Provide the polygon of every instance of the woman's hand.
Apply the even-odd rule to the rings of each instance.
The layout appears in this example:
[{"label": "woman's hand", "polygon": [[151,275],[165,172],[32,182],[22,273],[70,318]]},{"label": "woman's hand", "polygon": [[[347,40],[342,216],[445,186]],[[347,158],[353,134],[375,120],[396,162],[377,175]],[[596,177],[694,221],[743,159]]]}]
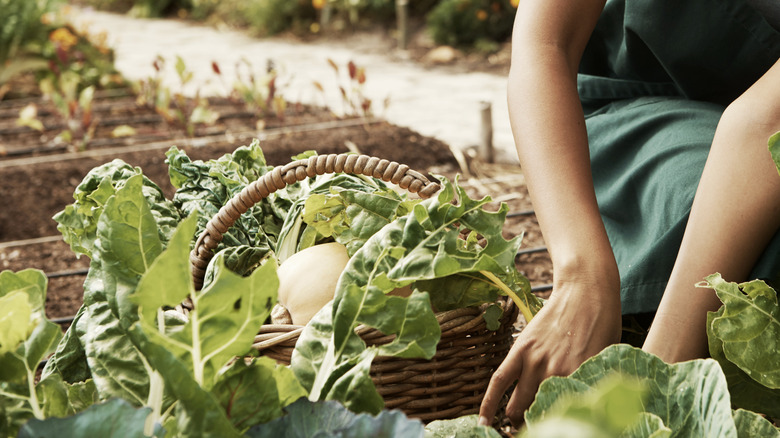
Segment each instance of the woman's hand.
[{"label": "woman's hand", "polygon": [[621,323],[620,301],[618,289],[604,293],[594,293],[594,288],[615,287],[606,282],[592,283],[564,283],[555,290],[546,304],[521,333],[508,355],[492,377],[480,409],[480,424],[488,425],[492,422],[504,393],[516,382],[515,388],[506,408],[506,412],[513,425],[517,426],[523,422],[523,414],[533,401],[539,385],[546,378],[553,375],[569,375],[584,361],[620,339]]}]

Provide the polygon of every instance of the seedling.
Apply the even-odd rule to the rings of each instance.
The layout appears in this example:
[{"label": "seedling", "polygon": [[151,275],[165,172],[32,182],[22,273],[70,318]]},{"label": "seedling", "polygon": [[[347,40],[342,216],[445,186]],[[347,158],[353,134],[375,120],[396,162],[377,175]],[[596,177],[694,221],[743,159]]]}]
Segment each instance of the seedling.
[{"label": "seedling", "polygon": [[73,145],[79,150],[84,150],[93,136],[98,121],[93,120],[92,105],[95,90],[95,86],[88,86],[79,92],[78,87],[80,80],[78,73],[67,70],[54,77],[48,77],[41,80],[39,86],[45,98],[51,101],[57,113],[65,120],[66,128],[56,137],[61,141]]},{"label": "seedling", "polygon": [[[330,57],[327,61],[334,71],[336,77],[336,81],[342,100],[342,113],[346,116],[356,116],[369,117],[373,115],[372,104],[372,100],[365,96],[364,91],[364,85],[366,81],[366,73],[365,68],[359,66],[350,60],[347,65],[347,71],[348,75],[346,81],[341,77],[340,68]],[[314,85],[320,92],[324,94],[324,88],[322,84],[314,80]]]},{"label": "seedling", "polygon": [[[257,112],[262,119],[271,114],[283,120],[287,105],[287,101],[279,94],[278,81],[278,75],[273,61],[269,60],[266,66],[265,75],[261,76],[256,75],[255,70],[251,62],[245,58],[241,58],[236,64],[236,77],[230,95],[233,99],[243,101],[248,111]],[[221,77],[218,67],[215,71]]]},{"label": "seedling", "polygon": [[194,136],[196,124],[213,125],[219,119],[219,114],[210,108],[207,99],[201,97],[199,87],[193,98],[187,98],[184,93],[184,89],[193,79],[193,72],[188,70],[184,61],[180,56],[176,57],[175,71],[179,80],[179,92],[173,93],[167,86],[163,85],[163,77],[166,60],[158,54],[153,63],[155,74],[148,79],[138,81],[133,84],[134,90],[138,96],[137,100],[138,104],[154,109],[167,123],[177,125],[185,129],[188,136]]}]

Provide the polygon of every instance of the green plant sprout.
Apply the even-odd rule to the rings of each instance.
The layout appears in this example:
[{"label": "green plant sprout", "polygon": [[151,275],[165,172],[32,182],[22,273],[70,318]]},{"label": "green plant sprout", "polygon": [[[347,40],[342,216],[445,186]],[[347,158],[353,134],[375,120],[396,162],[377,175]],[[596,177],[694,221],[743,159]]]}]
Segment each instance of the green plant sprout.
[{"label": "green plant sprout", "polygon": [[85,150],[89,142],[92,138],[97,125],[97,120],[93,119],[92,104],[94,99],[95,87],[91,85],[79,91],[80,77],[76,72],[68,70],[62,72],[54,77],[46,77],[40,81],[39,86],[45,98],[51,101],[57,113],[65,120],[66,128],[56,137],[61,141],[69,144],[81,151]]},{"label": "green plant sprout", "polygon": [[133,89],[137,96],[137,104],[152,108],[168,123],[180,126],[184,128],[188,136],[194,136],[196,124],[213,125],[219,119],[219,113],[211,109],[207,99],[200,96],[200,88],[197,88],[194,98],[187,98],[184,93],[184,89],[193,79],[193,74],[187,67],[183,59],[177,55],[175,69],[179,82],[179,92],[173,92],[167,86],[163,85],[163,77],[166,61],[162,56],[158,55],[152,63],[155,71],[154,75],[144,80],[140,80],[133,83]]},{"label": "green plant sprout", "polygon": [[[247,110],[257,114],[261,119],[271,115],[283,120],[287,106],[287,102],[279,91],[278,74],[276,67],[272,60],[268,60],[264,76],[257,75],[251,62],[243,57],[235,64],[236,78],[231,88],[228,92],[228,98],[234,101],[243,102]],[[225,81],[218,64],[214,61],[211,68],[226,88]]]},{"label": "green plant sprout", "polygon": [[[350,60],[347,65],[347,76],[346,81],[342,78],[340,68],[332,59],[328,58],[327,61],[334,71],[337,85],[341,97],[342,107],[342,112],[344,116],[370,117],[373,115],[372,104],[372,100],[367,97],[364,92],[364,85],[366,81],[366,75],[365,68],[359,66]],[[314,81],[313,84],[321,94],[325,95],[325,87],[318,81]]]}]

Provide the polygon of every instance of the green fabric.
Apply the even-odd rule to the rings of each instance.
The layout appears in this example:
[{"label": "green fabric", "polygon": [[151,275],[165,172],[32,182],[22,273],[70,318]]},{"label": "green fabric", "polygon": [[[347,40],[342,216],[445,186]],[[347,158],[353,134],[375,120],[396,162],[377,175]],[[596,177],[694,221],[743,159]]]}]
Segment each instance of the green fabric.
[{"label": "green fabric", "polygon": [[[586,116],[595,186],[600,209],[620,270],[623,314],[653,312],[657,308],[676,256],[695,192],[718,121],[726,105],[760,77],[780,56],[780,34],[742,0],[609,0],[584,54],[578,79],[578,87]],[[755,270],[752,278],[774,279],[780,271],[780,237],[776,237]]]}]

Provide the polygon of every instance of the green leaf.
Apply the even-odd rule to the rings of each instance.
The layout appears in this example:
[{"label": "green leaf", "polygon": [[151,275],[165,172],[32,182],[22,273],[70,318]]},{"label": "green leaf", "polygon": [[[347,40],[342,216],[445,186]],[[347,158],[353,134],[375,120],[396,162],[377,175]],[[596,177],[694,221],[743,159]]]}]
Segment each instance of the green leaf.
[{"label": "green leaf", "polygon": [[141,328],[139,322],[128,331],[134,342],[142,352],[154,369],[162,375],[166,390],[170,392],[177,401],[175,407],[175,420],[176,430],[179,436],[218,437],[232,438],[240,436],[239,432],[232,425],[216,398],[207,390],[200,386],[194,378],[190,365],[182,362],[174,356],[167,346],[153,342]]},{"label": "green leaf", "polygon": [[[180,360],[189,366],[196,382],[208,389],[212,386],[218,371],[233,357],[247,354],[258,330],[268,316],[276,298],[278,279],[275,273],[276,263],[271,257],[249,277],[241,277],[225,269],[221,257],[217,261],[218,267],[215,280],[199,293],[194,292],[189,266],[189,241],[195,226],[196,216],[192,216],[183,222],[169,246],[143,278],[132,301],[138,304],[143,328],[153,341],[165,346]],[[186,324],[173,331],[160,330],[160,321],[157,316],[162,307],[176,307],[187,295],[191,299],[193,307]]]},{"label": "green leaf", "polygon": [[27,295],[20,291],[16,291],[0,297],[0,357],[5,354],[15,350],[27,337],[29,321],[31,317],[32,311]]},{"label": "green leaf", "polygon": [[500,438],[501,436],[496,430],[490,427],[477,425],[478,415],[474,414],[447,420],[438,420],[428,423],[425,427],[425,438]]},{"label": "green leaf", "polygon": [[365,414],[354,414],[335,401],[318,402],[313,403],[304,398],[285,408],[286,415],[278,419],[265,424],[254,427],[247,432],[246,436],[252,438],[304,438],[308,437],[335,438],[352,438],[365,437],[384,438],[407,437],[424,437],[424,429],[422,423],[418,420],[409,420],[401,411],[384,411],[375,417]]},{"label": "green leaf", "polygon": [[132,279],[139,277],[147,271],[157,256],[162,252],[163,244],[157,232],[157,225],[150,208],[141,194],[142,190],[143,178],[140,174],[128,179],[124,187],[107,201],[103,214],[99,217],[97,233],[103,261],[103,268],[112,271],[115,275]]},{"label": "green leaf", "polygon": [[756,413],[740,409],[733,412],[733,414],[739,438],[752,438],[756,437],[767,438],[776,438],[780,437],[780,429],[773,426],[771,422]]},{"label": "green leaf", "polygon": [[[353,330],[360,324],[375,328],[388,335],[397,335],[393,342],[378,348],[378,354],[405,357],[433,357],[440,335],[440,328],[431,308],[429,294],[446,294],[449,290],[424,281],[447,278],[441,285],[452,281],[451,276],[462,275],[469,283],[483,271],[494,273],[495,278],[505,278],[520,290],[518,279],[523,276],[512,273],[519,239],[505,240],[501,234],[507,209],[505,205],[494,213],[483,208],[490,198],[476,201],[469,198],[463,189],[443,180],[444,189],[439,196],[416,204],[410,214],[399,217],[373,234],[351,258],[340,278],[333,303],[332,317],[328,319],[320,312],[315,318],[314,327],[303,331],[296,346],[303,354],[293,354],[292,367],[313,400],[337,399],[350,406],[367,406],[351,401],[360,397],[356,392],[331,395],[341,377],[348,375],[345,367],[362,362],[358,359],[366,347]],[[413,283],[426,284],[428,293],[417,292],[406,298],[387,296],[388,291]],[[471,294],[468,299],[471,305],[494,301],[499,292],[498,285],[481,288],[483,295]],[[483,236],[487,243],[484,247],[463,241],[460,237],[463,226]],[[364,388],[367,397],[374,399],[376,392],[366,373],[361,375],[368,380],[365,384],[350,383],[355,387]],[[529,300],[536,302],[528,287]]]},{"label": "green leaf", "polygon": [[712,331],[712,323],[714,319],[723,315],[726,307],[722,307],[716,312],[709,312],[707,320],[708,344],[711,357],[718,361],[726,378],[731,398],[732,407],[748,409],[752,411],[761,412],[776,418],[780,418],[780,390],[768,388],[754,380],[736,365],[727,359],[723,350],[723,343]]},{"label": "green leaf", "polygon": [[[563,419],[582,423],[596,435],[628,437],[640,437],[655,436],[659,430],[667,430],[658,417],[649,414],[642,416],[643,404],[647,390],[643,383],[633,378],[624,376],[617,372],[613,372],[594,384],[593,386],[576,390],[556,399],[545,412],[542,421],[529,422],[526,436],[544,436],[541,432],[549,429],[550,424],[554,424]],[[556,381],[565,379],[559,377]]]},{"label": "green leaf", "polygon": [[780,132],[777,132],[770,137],[768,141],[768,147],[773,160],[780,174]]},{"label": "green leaf", "polygon": [[588,360],[567,378],[553,377],[542,382],[536,399],[526,413],[526,422],[531,425],[544,419],[559,398],[586,392],[606,377],[616,372],[637,380],[646,386],[648,392],[643,407],[645,412],[655,415],[672,431],[672,436],[699,436],[736,437],[736,430],[731,414],[730,401],[726,381],[716,361],[709,359],[695,360],[672,365],[666,364],[657,357],[627,345],[614,345]]},{"label": "green leaf", "polygon": [[26,269],[18,272],[6,271],[0,272],[0,297],[17,292],[22,292],[26,295],[31,308],[31,312],[36,313],[40,313],[44,311],[45,299],[47,284],[47,279],[45,275],[42,271],[34,269]]},{"label": "green leaf", "polygon": [[780,307],[778,303],[777,293],[764,282],[759,280],[739,284],[725,281],[718,273],[706,278],[708,287],[713,288],[724,305],[724,309],[721,315],[713,319],[711,325],[711,333],[720,340],[725,357],[737,366],[755,381],[771,389],[780,389],[780,324]]},{"label": "green leaf", "polygon": [[[92,169],[76,188],[73,196],[75,201],[53,217],[58,224],[58,230],[62,233],[65,240],[77,255],[84,254],[91,258],[96,250],[95,246],[97,239],[97,222],[103,211],[105,204],[131,177],[141,174],[140,169],[134,168],[121,160],[117,159]],[[166,241],[179,219],[178,214],[171,203],[165,199],[161,189],[148,178],[143,177],[143,190],[144,196],[151,209],[158,224],[158,230],[161,240]]]},{"label": "green leaf", "polygon": [[219,381],[211,390],[232,423],[239,430],[245,430],[254,425],[268,422],[282,415],[282,408],[298,398],[305,397],[306,393],[300,386],[291,371],[285,367],[277,365],[274,360],[266,357],[262,357],[253,360],[249,363],[240,360],[235,362],[224,372]]},{"label": "green leaf", "polygon": [[[67,438],[71,437],[78,438],[91,436],[125,438],[136,437],[140,438],[148,436],[144,433],[144,423],[151,410],[147,408],[137,408],[120,399],[114,399],[105,403],[94,406],[79,414],[65,418],[50,418],[43,420],[33,419],[22,427],[19,434],[19,438],[41,438],[48,437]],[[155,436],[163,436],[162,431],[158,431]]]},{"label": "green leaf", "polygon": [[25,422],[31,418],[43,418],[48,411],[65,412],[67,408],[67,396],[55,385],[35,387],[36,370],[40,361],[51,353],[62,335],[61,328],[46,318],[42,306],[45,296],[46,277],[41,271],[28,270],[18,273],[5,271],[0,274],[0,412],[2,416],[0,425],[12,435]]},{"label": "green leaf", "polygon": [[[273,169],[266,162],[258,141],[253,141],[251,145],[239,147],[231,154],[227,154],[218,159],[205,162],[201,161],[191,161],[185,152],[173,147],[166,154],[171,182],[177,190],[172,201],[184,216],[189,216],[196,210],[201,212],[196,235],[202,233],[209,219],[215,216],[221,208],[248,185]],[[225,248],[246,245],[253,247],[269,247],[274,244],[280,232],[286,211],[284,207],[277,207],[276,203],[287,205],[281,194],[277,192],[253,206],[224,234],[217,252]]]}]

